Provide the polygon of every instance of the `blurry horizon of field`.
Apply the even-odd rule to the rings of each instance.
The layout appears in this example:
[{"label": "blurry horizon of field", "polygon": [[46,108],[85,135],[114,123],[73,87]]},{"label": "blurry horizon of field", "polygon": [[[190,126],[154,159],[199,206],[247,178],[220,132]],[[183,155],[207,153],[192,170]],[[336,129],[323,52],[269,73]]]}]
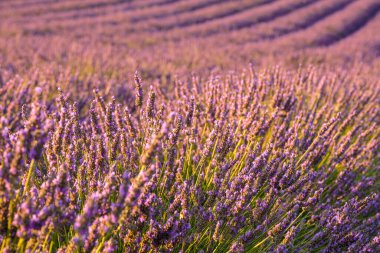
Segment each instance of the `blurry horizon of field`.
[{"label": "blurry horizon of field", "polygon": [[332,252],[371,253],[380,252],[380,32],[380,0],[199,0],[0,0],[0,252],[10,253],[17,252],[118,252],[243,253]]},{"label": "blurry horizon of field", "polygon": [[281,1],[255,0],[222,1],[206,0],[182,1],[122,1],[45,1],[22,5],[23,1],[16,1],[13,5],[6,2],[0,3],[0,69],[21,72],[28,70],[49,68],[51,63],[67,68],[77,65],[83,69],[88,68],[107,71],[118,69],[128,72],[138,69],[146,73],[145,78],[155,78],[165,75],[171,76],[188,74],[192,72],[208,75],[212,69],[239,71],[251,62],[258,66],[269,66],[274,62],[288,68],[297,69],[299,65],[314,65],[347,66],[353,68],[357,63],[369,65],[373,64],[378,70],[379,60],[380,36],[378,32],[380,16],[378,14],[380,4],[378,0],[339,0],[335,1],[285,0]]}]

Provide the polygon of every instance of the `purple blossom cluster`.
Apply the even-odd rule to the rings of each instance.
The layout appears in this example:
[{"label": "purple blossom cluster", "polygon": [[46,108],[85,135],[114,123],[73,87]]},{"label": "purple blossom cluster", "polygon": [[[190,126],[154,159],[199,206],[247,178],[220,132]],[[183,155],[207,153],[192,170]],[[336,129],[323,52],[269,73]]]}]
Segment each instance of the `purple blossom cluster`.
[{"label": "purple blossom cluster", "polygon": [[380,143],[379,112],[379,82],[367,79],[360,80],[344,72],[335,74],[314,69],[290,72],[277,68],[258,71],[250,67],[241,74],[213,75],[207,80],[195,77],[173,83],[171,90],[164,90],[160,83],[154,83],[149,87],[136,72],[134,79],[135,90],[128,89],[126,94],[117,94],[113,97],[103,97],[102,90],[94,90],[93,95],[77,102],[72,102],[67,89],[55,92],[56,101],[42,93],[38,79],[18,88],[20,80],[16,78],[7,81],[0,89],[0,153],[0,251],[6,252],[279,252],[380,252],[380,193],[379,153]]}]

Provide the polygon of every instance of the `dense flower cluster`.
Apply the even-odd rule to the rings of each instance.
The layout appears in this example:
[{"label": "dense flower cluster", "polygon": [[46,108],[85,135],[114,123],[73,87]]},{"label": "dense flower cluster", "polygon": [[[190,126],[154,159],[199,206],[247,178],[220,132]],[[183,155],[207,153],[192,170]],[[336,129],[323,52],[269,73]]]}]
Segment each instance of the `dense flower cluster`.
[{"label": "dense flower cluster", "polygon": [[42,94],[38,81],[20,87],[17,79],[6,81],[0,89],[0,153],[0,251],[6,252],[302,252],[379,252],[380,238],[379,152],[380,144],[379,111],[379,83],[350,77],[348,73],[333,74],[311,69],[292,73],[276,68],[257,72],[251,67],[240,75],[211,76],[207,81],[196,77],[189,81],[177,81],[165,92],[157,82],[149,86],[135,73],[135,89],[127,89],[128,95],[102,98],[102,90],[94,90],[93,97],[79,103],[72,102],[64,89],[56,93],[56,104]]}]

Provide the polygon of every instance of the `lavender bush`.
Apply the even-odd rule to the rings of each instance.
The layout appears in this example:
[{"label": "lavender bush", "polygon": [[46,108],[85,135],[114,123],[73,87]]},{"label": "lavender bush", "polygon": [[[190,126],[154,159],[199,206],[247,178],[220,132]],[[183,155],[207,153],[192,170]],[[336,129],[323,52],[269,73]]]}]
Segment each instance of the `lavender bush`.
[{"label": "lavender bush", "polygon": [[0,2],[0,252],[139,252],[223,253],[244,252],[348,252],[355,253],[380,252],[380,127],[380,82],[380,7],[379,0],[284,0],[280,1],[268,0],[122,0],[15,0]]},{"label": "lavender bush", "polygon": [[40,81],[28,82],[15,78],[4,83],[0,90],[1,131],[0,148],[1,153],[0,174],[0,248],[2,252],[299,252],[379,252],[380,239],[379,152],[380,139],[379,116],[379,84],[377,79],[362,78],[346,73],[304,68],[299,71],[285,71],[279,68],[255,70],[251,67],[239,74],[213,75],[206,79],[194,77],[190,80],[179,80],[172,84],[173,89],[163,90],[159,83],[144,83],[137,72],[125,94],[103,97],[103,90],[95,90],[86,101],[75,102],[69,95],[69,86],[47,94],[42,91]]}]

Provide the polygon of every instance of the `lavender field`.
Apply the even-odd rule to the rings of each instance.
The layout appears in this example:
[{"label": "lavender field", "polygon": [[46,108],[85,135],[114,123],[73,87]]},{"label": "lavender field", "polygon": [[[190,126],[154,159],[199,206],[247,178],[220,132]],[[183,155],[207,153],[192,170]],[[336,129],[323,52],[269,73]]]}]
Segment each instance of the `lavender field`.
[{"label": "lavender field", "polygon": [[132,252],[230,253],[247,252],[323,252],[380,253],[380,0],[43,0],[0,0],[0,252]]}]

